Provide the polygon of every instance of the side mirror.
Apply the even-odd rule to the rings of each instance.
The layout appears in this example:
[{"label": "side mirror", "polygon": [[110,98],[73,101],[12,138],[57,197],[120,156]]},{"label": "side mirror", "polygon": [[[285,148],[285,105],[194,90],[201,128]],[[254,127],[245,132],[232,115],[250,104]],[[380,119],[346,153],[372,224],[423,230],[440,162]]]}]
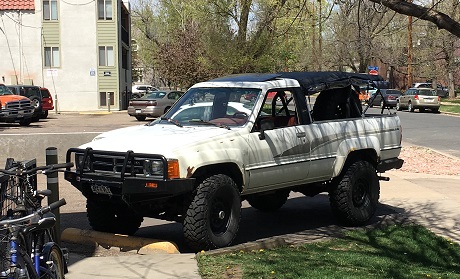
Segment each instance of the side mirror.
[{"label": "side mirror", "polygon": [[275,125],[274,124],[274,119],[270,117],[271,118],[262,119],[260,122],[260,131],[259,138],[260,140],[264,140],[265,138],[265,131],[268,130],[273,130]]}]

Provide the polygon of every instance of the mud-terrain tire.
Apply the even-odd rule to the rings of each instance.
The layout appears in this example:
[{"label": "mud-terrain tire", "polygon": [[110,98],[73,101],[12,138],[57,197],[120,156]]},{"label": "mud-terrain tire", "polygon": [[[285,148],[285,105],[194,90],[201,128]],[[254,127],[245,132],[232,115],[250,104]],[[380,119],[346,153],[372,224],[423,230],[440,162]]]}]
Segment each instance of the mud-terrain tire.
[{"label": "mud-terrain tire", "polygon": [[289,191],[284,190],[280,190],[269,194],[254,195],[247,198],[248,203],[253,207],[261,211],[269,212],[278,210],[285,204],[287,200],[289,195]]},{"label": "mud-terrain tire", "polygon": [[233,179],[226,175],[222,174],[217,174],[204,179],[197,188],[193,199],[187,210],[183,225],[184,236],[189,247],[196,251],[205,250],[229,246],[237,234],[241,217],[241,200],[240,193]]},{"label": "mud-terrain tire", "polygon": [[143,217],[138,215],[126,206],[116,205],[111,203],[88,199],[86,207],[87,209],[87,216],[90,224],[93,229],[98,231],[130,235],[134,234],[139,228],[143,220]]},{"label": "mud-terrain tire", "polygon": [[334,183],[329,192],[329,196],[332,209],[338,220],[345,225],[354,226],[362,225],[369,221],[375,213],[378,203],[380,191],[379,182],[375,168],[369,162],[363,161],[359,161],[350,165],[344,172],[337,182]]}]

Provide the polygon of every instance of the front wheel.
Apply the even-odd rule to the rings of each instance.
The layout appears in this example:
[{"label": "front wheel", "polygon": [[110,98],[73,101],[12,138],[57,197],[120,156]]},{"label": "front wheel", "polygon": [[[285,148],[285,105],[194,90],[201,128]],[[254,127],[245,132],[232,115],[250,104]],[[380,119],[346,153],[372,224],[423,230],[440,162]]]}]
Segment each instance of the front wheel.
[{"label": "front wheel", "polygon": [[128,235],[134,234],[138,229],[143,221],[143,217],[137,214],[126,206],[114,204],[107,202],[99,201],[91,199],[87,199],[87,216],[90,224],[93,229],[98,231]]},{"label": "front wheel", "polygon": [[229,246],[237,234],[241,217],[241,199],[239,191],[235,182],[229,176],[222,174],[217,174],[207,178],[197,187],[195,195],[192,202],[187,210],[183,225],[184,235],[189,246],[196,251],[224,247]]},{"label": "front wheel", "polygon": [[53,279],[65,279],[65,265],[63,256],[60,248],[56,244],[49,247],[45,247],[40,266],[40,271],[41,275],[40,278]]},{"label": "front wheel", "polygon": [[375,213],[378,203],[380,191],[379,182],[375,168],[368,161],[359,161],[352,164],[344,171],[345,173],[340,177],[338,181],[333,182],[329,195],[331,206],[334,213],[340,222],[350,226],[362,225],[369,221]]},{"label": "front wheel", "polygon": [[32,122],[33,119],[31,118],[24,118],[19,121],[20,126],[29,126]]}]

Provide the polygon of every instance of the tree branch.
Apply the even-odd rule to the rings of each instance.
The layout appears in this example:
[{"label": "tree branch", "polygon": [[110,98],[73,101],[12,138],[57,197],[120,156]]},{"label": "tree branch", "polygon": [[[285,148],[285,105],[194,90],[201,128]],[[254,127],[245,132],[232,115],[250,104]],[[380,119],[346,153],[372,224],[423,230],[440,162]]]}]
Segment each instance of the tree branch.
[{"label": "tree branch", "polygon": [[383,5],[401,14],[412,16],[425,20],[429,21],[433,23],[440,29],[444,29],[447,31],[460,38],[460,23],[454,20],[447,15],[441,12],[437,11],[433,9],[423,7],[403,0],[369,0],[369,1]]}]

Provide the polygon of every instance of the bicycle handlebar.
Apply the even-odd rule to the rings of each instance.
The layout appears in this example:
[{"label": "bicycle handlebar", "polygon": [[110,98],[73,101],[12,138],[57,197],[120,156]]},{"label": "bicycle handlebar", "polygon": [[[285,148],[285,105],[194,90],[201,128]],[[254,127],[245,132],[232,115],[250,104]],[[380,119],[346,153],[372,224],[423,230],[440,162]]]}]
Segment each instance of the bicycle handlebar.
[{"label": "bicycle handlebar", "polygon": [[0,222],[0,226],[4,226],[16,224],[28,221],[32,219],[37,216],[42,216],[42,215],[62,206],[66,204],[66,200],[64,198],[54,202],[47,206],[39,208],[39,209],[32,213],[26,216],[14,219],[9,219],[1,221]]},{"label": "bicycle handlebar", "polygon": [[15,170],[11,171],[10,170],[0,169],[0,173],[3,173],[9,175],[21,175],[28,174],[39,173],[39,171],[43,171],[41,173],[45,174],[51,172],[59,170],[57,169],[69,168],[74,166],[73,162],[69,162],[65,163],[53,164],[44,166],[40,166],[27,170],[21,169],[23,168],[16,168]]}]

